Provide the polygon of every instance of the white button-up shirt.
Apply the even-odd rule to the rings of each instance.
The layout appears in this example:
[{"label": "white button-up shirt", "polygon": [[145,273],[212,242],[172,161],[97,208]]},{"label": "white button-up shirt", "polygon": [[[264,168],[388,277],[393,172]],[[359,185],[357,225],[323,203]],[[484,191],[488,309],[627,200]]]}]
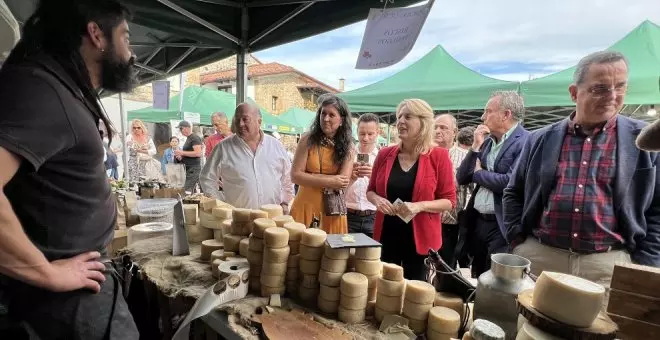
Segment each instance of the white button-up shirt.
[{"label": "white button-up shirt", "polygon": [[[290,175],[291,167],[291,161],[283,145],[276,139],[268,135],[264,134],[261,142],[254,153],[244,140],[235,134],[218,143],[207,161],[200,175],[200,184],[203,191],[236,207],[240,208],[257,209],[262,205],[288,203],[293,199],[294,193],[293,186]],[[223,187],[223,193],[218,190],[218,179],[222,179]]]},{"label": "white button-up shirt", "polygon": [[[360,211],[365,211],[367,210],[376,211],[376,207],[366,199],[366,193],[369,183],[369,178],[365,177],[360,177],[351,183],[347,189],[345,200],[347,208]],[[369,152],[369,165],[372,167],[378,154],[378,148],[374,148],[370,154]],[[356,151],[355,161],[357,166],[357,153]]]}]

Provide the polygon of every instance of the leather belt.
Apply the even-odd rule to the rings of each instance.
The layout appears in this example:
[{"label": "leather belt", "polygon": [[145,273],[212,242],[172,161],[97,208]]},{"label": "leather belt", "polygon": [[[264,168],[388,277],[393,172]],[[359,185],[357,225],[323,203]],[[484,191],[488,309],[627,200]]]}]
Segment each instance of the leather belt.
[{"label": "leather belt", "polygon": [[559,249],[566,251],[573,254],[586,255],[592,254],[607,253],[613,251],[624,250],[626,249],[625,245],[619,242],[609,246],[606,248],[601,250],[589,249],[579,249],[567,248],[549,244],[544,242],[539,238],[534,236],[534,238],[538,243],[542,245]]},{"label": "leather belt", "polygon": [[347,211],[348,213],[361,217],[371,216],[376,214],[376,211],[370,210],[363,210],[365,211],[360,210],[356,210],[348,208]]}]

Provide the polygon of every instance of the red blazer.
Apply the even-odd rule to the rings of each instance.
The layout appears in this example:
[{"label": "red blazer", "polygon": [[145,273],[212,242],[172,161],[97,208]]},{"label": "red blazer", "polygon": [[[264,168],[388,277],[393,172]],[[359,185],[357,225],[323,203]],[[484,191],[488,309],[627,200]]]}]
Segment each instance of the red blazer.
[{"label": "red blazer", "polygon": [[[456,191],[452,165],[447,149],[435,147],[429,153],[420,155],[418,161],[418,168],[412,196],[412,202],[431,201],[439,199],[447,199],[451,201],[453,207],[456,203]],[[424,255],[428,253],[429,248],[437,250],[442,246],[441,227],[441,213],[434,213],[420,212],[413,218],[412,223],[417,254]],[[383,149],[379,152],[374,164],[370,181],[367,192],[372,191],[382,197],[387,198],[387,185],[394,162],[399,152],[399,146],[391,146]],[[384,215],[377,211],[374,227],[374,238],[380,241],[383,225]]]}]

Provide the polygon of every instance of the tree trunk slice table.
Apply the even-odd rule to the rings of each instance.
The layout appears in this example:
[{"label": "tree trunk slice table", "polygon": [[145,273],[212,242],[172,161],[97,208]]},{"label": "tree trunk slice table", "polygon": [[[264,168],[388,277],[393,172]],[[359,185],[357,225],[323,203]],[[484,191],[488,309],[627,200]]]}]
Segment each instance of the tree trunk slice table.
[{"label": "tree trunk slice table", "polygon": [[262,315],[261,321],[264,332],[267,338],[271,340],[308,340],[312,339],[317,340],[351,340],[352,336],[343,332],[338,329],[331,329],[312,319],[312,317],[299,313],[294,313],[275,308],[275,312]]},{"label": "tree trunk slice table", "polygon": [[557,321],[544,315],[535,309],[532,305],[533,289],[523,291],[519,294],[517,300],[518,310],[528,321],[532,325],[546,332],[565,339],[576,340],[612,340],[616,338],[618,327],[605,313],[601,312],[591,326],[587,328],[577,328]]}]

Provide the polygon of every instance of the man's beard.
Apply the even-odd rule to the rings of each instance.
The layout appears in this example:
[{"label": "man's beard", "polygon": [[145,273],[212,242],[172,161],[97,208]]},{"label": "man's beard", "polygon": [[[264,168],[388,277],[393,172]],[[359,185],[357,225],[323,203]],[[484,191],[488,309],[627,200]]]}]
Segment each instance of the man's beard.
[{"label": "man's beard", "polygon": [[107,91],[116,92],[127,92],[132,90],[137,84],[137,74],[134,69],[135,58],[132,56],[128,62],[123,62],[116,54],[114,48],[112,48],[103,53],[101,61],[102,73],[102,80],[101,87]]}]

